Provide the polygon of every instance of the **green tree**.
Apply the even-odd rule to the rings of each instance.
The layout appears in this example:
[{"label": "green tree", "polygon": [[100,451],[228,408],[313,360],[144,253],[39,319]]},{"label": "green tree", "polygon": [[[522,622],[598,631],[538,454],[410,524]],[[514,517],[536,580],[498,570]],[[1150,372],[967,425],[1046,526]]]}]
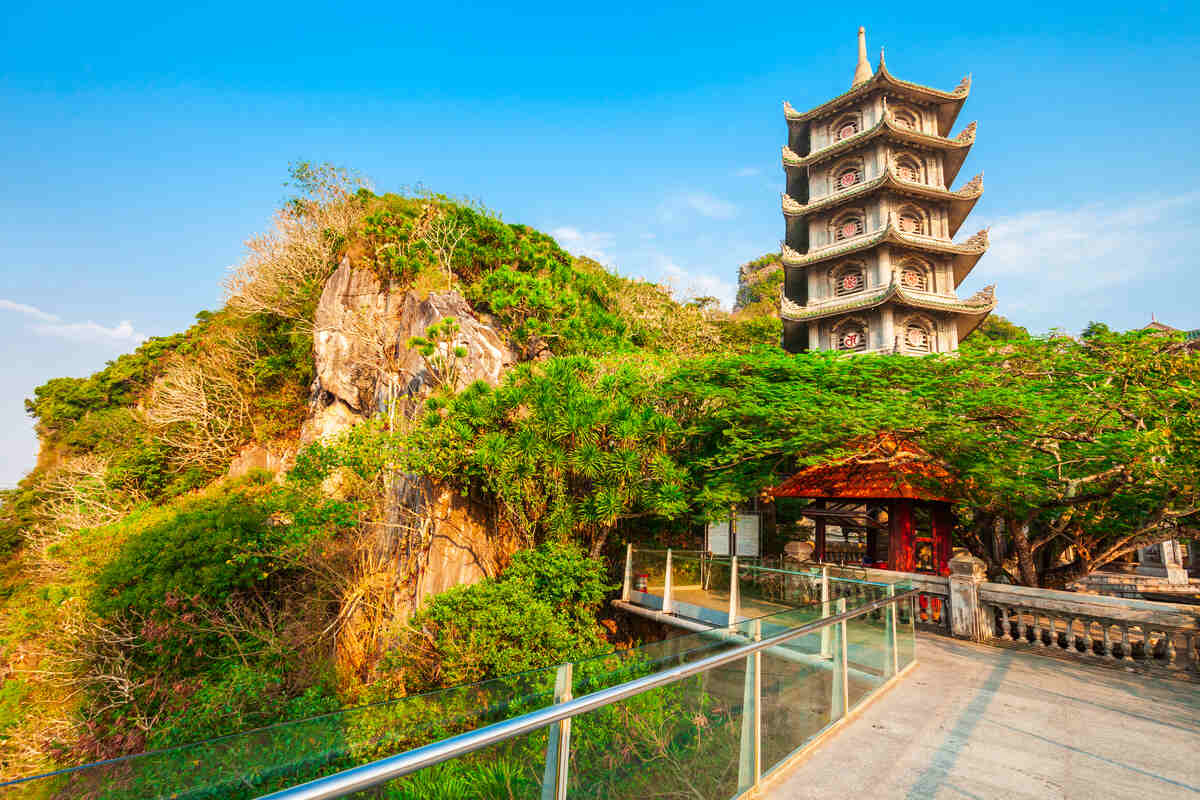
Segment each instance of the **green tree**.
[{"label": "green tree", "polygon": [[984,340],[964,347],[957,358],[843,358],[822,354],[789,355],[764,350],[749,357],[719,357],[690,363],[669,378],[659,390],[687,435],[679,456],[692,475],[692,509],[709,516],[750,497],[798,466],[843,454],[846,442],[883,430],[908,436],[944,462],[962,479],[958,488],[963,541],[993,569],[1027,585],[1060,585],[1196,523],[1200,509],[1200,391],[1200,360],[1174,338],[1133,333],[1099,335],[1083,343],[1067,338],[1009,340],[997,347]]},{"label": "green tree", "polygon": [[671,456],[681,432],[673,420],[655,409],[648,393],[651,383],[632,364],[603,368],[587,358],[554,358],[542,364],[521,364],[509,372],[498,389],[478,382],[455,397],[436,401],[405,444],[409,469],[448,483],[465,493],[481,490],[494,500],[506,525],[529,541],[577,538],[588,543],[592,554],[598,556],[617,522],[643,516],[679,517],[685,510],[682,469]]}]

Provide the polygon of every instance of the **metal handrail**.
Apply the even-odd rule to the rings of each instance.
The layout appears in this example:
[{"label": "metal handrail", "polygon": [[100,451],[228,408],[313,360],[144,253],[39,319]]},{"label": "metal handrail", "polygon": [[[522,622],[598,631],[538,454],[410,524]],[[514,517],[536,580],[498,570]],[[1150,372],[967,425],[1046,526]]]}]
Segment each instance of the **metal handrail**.
[{"label": "metal handrail", "polygon": [[688,664],[682,665],[459,735],[283,790],[262,796],[257,800],[331,800],[374,787],[434,765],[537,730],[557,722],[575,717],[735,661],[836,624],[844,622],[917,595],[916,589],[877,600],[853,610],[832,615]]}]

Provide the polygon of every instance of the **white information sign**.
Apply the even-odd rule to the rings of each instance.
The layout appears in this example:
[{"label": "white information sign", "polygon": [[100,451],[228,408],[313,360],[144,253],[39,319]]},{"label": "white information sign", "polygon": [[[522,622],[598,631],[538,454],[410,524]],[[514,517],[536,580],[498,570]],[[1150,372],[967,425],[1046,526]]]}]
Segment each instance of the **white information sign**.
[{"label": "white information sign", "polygon": [[748,556],[758,557],[760,553],[760,516],[756,514],[737,514],[736,519],[735,537],[736,547],[736,553],[739,557]]},{"label": "white information sign", "polygon": [[726,556],[730,555],[730,523],[728,519],[709,523],[706,534],[706,547],[709,553]]}]

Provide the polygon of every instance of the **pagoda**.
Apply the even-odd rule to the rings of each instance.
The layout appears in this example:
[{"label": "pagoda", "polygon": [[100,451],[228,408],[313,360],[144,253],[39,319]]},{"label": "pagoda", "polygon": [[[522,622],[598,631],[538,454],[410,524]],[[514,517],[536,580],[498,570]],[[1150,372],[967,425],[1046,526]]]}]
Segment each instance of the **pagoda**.
[{"label": "pagoda", "polygon": [[782,149],[787,191],[781,198],[787,233],[781,249],[785,275],[781,304],[784,346],[790,353],[811,350],[920,354],[953,352],[996,306],[992,286],[964,300],[955,292],[989,246],[986,228],[959,243],[952,241],[983,191],[982,173],[955,190],[950,189],[975,139],[976,123],[970,123],[953,137],[949,135],[970,88],[969,75],[953,91],[945,92],[896,79],[888,72],[882,54],[874,74],[867,59],[864,28],[858,30],[858,61],[850,90],[805,113],[784,102],[789,144]]}]

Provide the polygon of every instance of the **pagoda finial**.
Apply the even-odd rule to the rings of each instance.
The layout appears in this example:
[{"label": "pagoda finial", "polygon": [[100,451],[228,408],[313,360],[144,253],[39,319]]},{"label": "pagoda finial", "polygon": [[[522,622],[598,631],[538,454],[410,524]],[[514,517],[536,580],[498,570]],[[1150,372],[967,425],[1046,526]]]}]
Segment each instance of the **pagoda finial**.
[{"label": "pagoda finial", "polygon": [[873,75],[871,67],[867,59],[867,55],[865,37],[865,28],[860,26],[858,33],[858,59],[852,84],[852,88],[866,81],[870,80]]}]

